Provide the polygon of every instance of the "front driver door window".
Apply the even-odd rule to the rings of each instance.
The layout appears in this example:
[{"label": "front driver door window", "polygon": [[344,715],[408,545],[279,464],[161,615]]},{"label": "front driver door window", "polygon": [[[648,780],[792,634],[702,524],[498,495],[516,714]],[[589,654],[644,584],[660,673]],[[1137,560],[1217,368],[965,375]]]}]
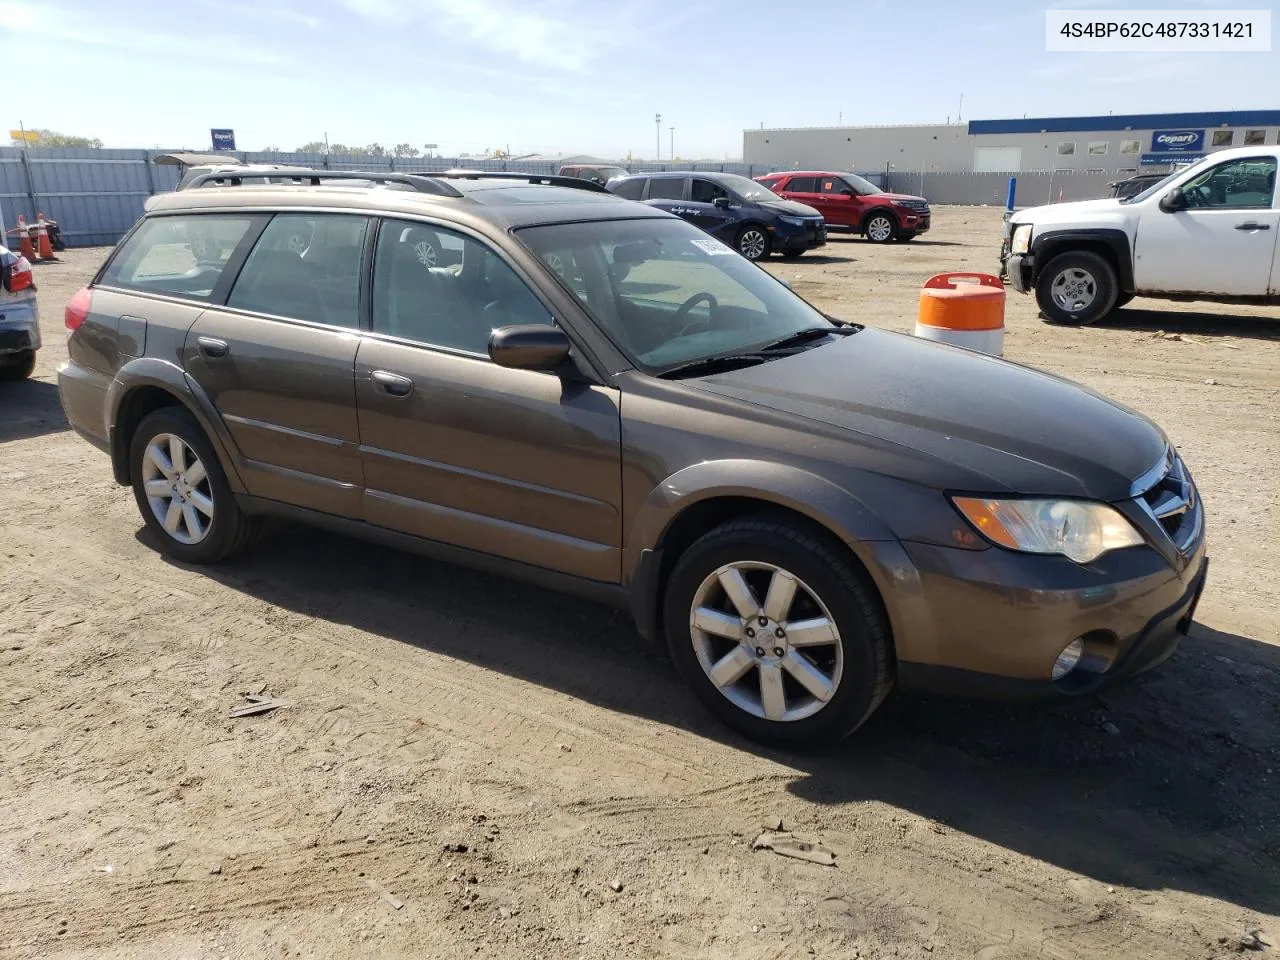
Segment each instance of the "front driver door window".
[{"label": "front driver door window", "polygon": [[[365,485],[364,518],[371,523],[435,540],[592,579],[617,582],[621,568],[621,499],[618,392],[543,372],[503,368],[489,360],[486,346],[492,329],[513,324],[551,324],[553,316],[526,280],[486,242],[442,225],[385,219],[379,230],[374,260],[371,333],[362,340],[356,359],[356,394]],[[446,249],[461,248],[459,263],[443,268],[423,264],[415,249],[428,235]],[[574,265],[567,258],[560,268],[570,275]]]},{"label": "front driver door window", "polygon": [[1135,245],[1135,280],[1139,291],[1255,296],[1265,295],[1272,281],[1280,219],[1275,203],[1276,157],[1261,156],[1234,159],[1209,167],[1181,185],[1187,208],[1170,214],[1160,209],[1159,201],[1171,191],[1163,190],[1143,201]]}]

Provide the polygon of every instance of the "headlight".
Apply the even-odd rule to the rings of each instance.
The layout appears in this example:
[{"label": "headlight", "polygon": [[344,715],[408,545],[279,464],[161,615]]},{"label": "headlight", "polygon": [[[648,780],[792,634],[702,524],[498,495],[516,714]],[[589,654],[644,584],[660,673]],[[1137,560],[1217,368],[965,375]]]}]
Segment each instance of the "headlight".
[{"label": "headlight", "polygon": [[1061,500],[1004,500],[956,496],[952,501],[962,515],[989,541],[1012,550],[1040,554],[1061,554],[1078,563],[1089,563],[1109,551],[1143,544],[1142,537],[1123,515],[1107,504]]},{"label": "headlight", "polygon": [[803,219],[798,217],[783,216],[779,215],[777,219],[782,223],[792,226],[802,226],[807,222]]},{"label": "headlight", "polygon": [[1013,231],[1011,243],[1011,253],[1016,254],[1025,254],[1029,249],[1032,232],[1032,224],[1020,224],[1015,227]]}]

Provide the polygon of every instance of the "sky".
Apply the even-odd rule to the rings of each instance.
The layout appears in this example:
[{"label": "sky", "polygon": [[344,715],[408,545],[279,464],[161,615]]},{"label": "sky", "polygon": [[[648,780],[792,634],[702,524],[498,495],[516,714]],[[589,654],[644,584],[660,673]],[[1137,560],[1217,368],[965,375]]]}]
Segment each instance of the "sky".
[{"label": "sky", "polygon": [[[741,156],[744,127],[935,123],[950,120],[1280,107],[1280,45],[1268,53],[1045,53],[1044,5],[1023,0],[770,0],[225,0],[0,0],[0,52],[49,65],[3,97],[4,130],[23,125],[100,138],[106,146],[208,149],[210,127],[233,127],[239,150],[294,149],[310,141],[356,144],[436,143],[444,156],[502,148],[514,154],[545,153],[668,159],[730,159]],[[1181,3],[1171,0],[1068,0],[1049,5],[1070,8],[1250,8],[1275,10],[1277,0]]]}]

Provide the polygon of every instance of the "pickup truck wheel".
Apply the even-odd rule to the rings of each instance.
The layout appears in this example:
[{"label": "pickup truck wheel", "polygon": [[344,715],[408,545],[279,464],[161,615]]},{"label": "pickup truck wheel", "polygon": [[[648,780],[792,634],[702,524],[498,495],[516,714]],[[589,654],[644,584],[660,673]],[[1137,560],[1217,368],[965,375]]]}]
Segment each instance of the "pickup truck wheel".
[{"label": "pickup truck wheel", "polygon": [[886,243],[894,241],[898,234],[898,227],[892,215],[884,211],[874,211],[867,219],[864,224],[863,231],[868,240],[875,243]]},{"label": "pickup truck wheel", "polygon": [[34,371],[36,358],[36,351],[25,351],[25,352],[0,358],[0,381],[10,382],[23,380],[29,378]]},{"label": "pickup truck wheel", "polygon": [[666,584],[663,621],[673,661],[704,705],[718,718],[747,736],[766,743],[797,746],[839,739],[855,730],[880,705],[892,686],[892,649],[887,625],[873,586],[836,542],[778,516],[758,515],[731,521],[705,534],[682,554]]},{"label": "pickup truck wheel", "polygon": [[1113,309],[1118,309],[1126,305],[1134,298],[1135,294],[1131,292],[1122,292],[1118,294]]},{"label": "pickup truck wheel", "polygon": [[1036,283],[1036,298],[1042,314],[1053,323],[1080,325],[1092,323],[1110,313],[1117,301],[1118,285],[1114,269],[1103,257],[1088,251],[1072,251],[1055,256],[1042,269]]}]

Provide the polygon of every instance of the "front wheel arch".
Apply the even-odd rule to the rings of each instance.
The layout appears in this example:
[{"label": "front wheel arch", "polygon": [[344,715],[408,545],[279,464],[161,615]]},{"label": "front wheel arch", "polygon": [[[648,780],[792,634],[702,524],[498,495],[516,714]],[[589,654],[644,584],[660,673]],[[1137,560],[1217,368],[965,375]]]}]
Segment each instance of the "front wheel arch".
[{"label": "front wheel arch", "polygon": [[896,238],[900,231],[898,220],[891,209],[886,207],[879,207],[871,209],[864,217],[861,224],[860,232],[869,239],[868,230],[871,221],[878,216],[883,216],[888,219],[891,226],[891,232],[885,242],[891,242]]}]

